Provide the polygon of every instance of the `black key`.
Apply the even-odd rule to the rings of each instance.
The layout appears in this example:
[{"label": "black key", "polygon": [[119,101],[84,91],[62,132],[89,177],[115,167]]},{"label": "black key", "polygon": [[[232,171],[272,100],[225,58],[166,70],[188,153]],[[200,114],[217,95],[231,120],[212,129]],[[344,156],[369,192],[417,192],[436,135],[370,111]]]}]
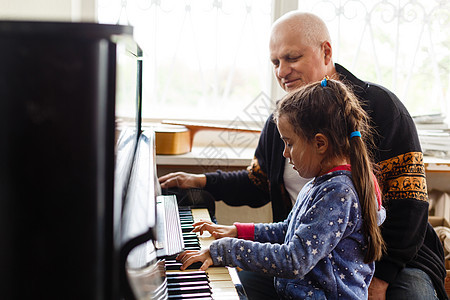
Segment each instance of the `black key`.
[{"label": "black key", "polygon": [[210,286],[208,285],[204,285],[200,286],[189,286],[177,288],[170,288],[168,289],[169,293],[169,295],[180,294],[199,293],[210,293]]},{"label": "black key", "polygon": [[[207,281],[208,281],[208,278],[206,274],[202,274],[204,275],[181,275],[169,277],[167,277],[167,281],[168,283],[185,282]],[[189,274],[192,272],[185,272],[185,274]]]},{"label": "black key", "polygon": [[192,238],[188,237],[190,238],[183,238],[183,240],[185,244],[187,243],[191,243],[195,242],[195,243],[199,244],[199,240],[196,238]]},{"label": "black key", "polygon": [[189,299],[202,300],[209,300],[214,299],[211,297],[211,293],[198,293],[194,294],[176,295],[170,295],[169,294],[168,299],[175,300]]},{"label": "black key", "polygon": [[182,233],[183,238],[193,238],[198,239],[198,238],[197,234],[188,232],[184,233]]},{"label": "black key", "polygon": [[191,286],[208,285],[209,283],[208,281],[204,280],[198,281],[180,282],[171,282],[166,285],[170,288],[184,287],[189,286]]},{"label": "black key", "polygon": [[166,277],[170,277],[181,276],[188,274],[193,275],[206,275],[206,273],[205,271],[197,270],[199,271],[194,271],[186,272],[182,271],[178,272],[170,272],[166,274]]},{"label": "black key", "polygon": [[181,228],[183,233],[188,233],[193,232],[191,231],[195,228],[191,225],[182,225]]},{"label": "black key", "polygon": [[194,246],[199,245],[199,242],[195,240],[185,240],[184,242],[185,246]]},{"label": "black key", "polygon": [[184,251],[185,250],[199,250],[202,248],[199,246],[195,247],[195,246],[191,247],[185,247]]}]

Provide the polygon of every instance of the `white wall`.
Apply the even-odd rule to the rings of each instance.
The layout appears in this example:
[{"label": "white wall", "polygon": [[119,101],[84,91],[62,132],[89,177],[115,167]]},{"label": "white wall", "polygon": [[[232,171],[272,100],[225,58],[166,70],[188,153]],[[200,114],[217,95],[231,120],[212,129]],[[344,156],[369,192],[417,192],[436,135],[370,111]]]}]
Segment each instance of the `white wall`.
[{"label": "white wall", "polygon": [[16,20],[51,21],[96,22],[96,0],[0,0],[0,20]]}]

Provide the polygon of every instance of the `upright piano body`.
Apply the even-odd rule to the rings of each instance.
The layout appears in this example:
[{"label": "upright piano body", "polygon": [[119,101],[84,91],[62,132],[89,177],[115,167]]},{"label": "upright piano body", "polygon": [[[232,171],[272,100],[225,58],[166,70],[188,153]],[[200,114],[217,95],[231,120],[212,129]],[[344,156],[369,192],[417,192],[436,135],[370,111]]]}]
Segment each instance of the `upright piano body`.
[{"label": "upright piano body", "polygon": [[[120,260],[123,208],[136,147],[140,134],[140,50],[133,40],[131,27],[80,23],[2,21],[0,26],[0,166],[0,295],[6,299],[22,298],[57,299],[119,299],[124,292],[121,281]],[[121,148],[121,157],[116,157],[119,139],[128,143]],[[115,174],[115,167],[118,160],[122,171]]]}]

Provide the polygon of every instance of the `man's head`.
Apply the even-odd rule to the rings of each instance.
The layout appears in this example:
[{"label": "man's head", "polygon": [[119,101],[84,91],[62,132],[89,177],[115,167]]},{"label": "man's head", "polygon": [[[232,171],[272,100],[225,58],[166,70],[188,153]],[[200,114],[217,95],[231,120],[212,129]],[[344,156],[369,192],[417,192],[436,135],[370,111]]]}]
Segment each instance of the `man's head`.
[{"label": "man's head", "polygon": [[324,22],[319,18],[313,14],[298,12],[290,12],[281,17],[273,24],[270,39],[270,58],[273,64],[275,75],[281,87],[287,91],[292,91],[305,84],[323,79],[324,75],[332,76],[335,72],[334,65],[332,59],[332,49],[328,30]]}]

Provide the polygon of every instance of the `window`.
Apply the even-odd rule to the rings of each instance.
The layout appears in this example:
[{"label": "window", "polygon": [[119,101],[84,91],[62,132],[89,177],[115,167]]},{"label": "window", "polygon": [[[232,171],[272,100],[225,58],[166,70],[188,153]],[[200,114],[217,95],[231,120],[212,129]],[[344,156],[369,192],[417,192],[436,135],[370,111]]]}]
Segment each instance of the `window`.
[{"label": "window", "polygon": [[[239,0],[151,1],[142,0],[130,1],[116,1],[100,0],[99,5],[99,23],[128,23],[134,26],[136,40],[144,51],[144,80],[143,110],[144,118],[221,120],[250,119],[249,106],[268,102],[271,73],[268,56],[268,38],[270,30],[272,1],[268,0],[243,1]],[[264,120],[269,115],[265,113]]]},{"label": "window", "polygon": [[332,39],[334,54],[334,61],[343,65],[359,78],[383,85],[393,91],[406,106],[412,115],[433,114],[439,113],[448,114],[450,110],[450,75],[450,35],[447,29],[450,28],[450,1],[435,0],[352,0],[348,1],[332,0],[322,1],[299,0],[298,4],[300,10],[308,11],[320,16],[328,25]]},{"label": "window", "polygon": [[[327,22],[332,37],[334,61],[343,65],[360,78],[383,85],[392,90],[406,106],[412,115],[443,113],[448,115],[450,111],[450,77],[449,73],[450,63],[450,2],[442,0],[293,0],[288,1],[274,0],[187,0],[183,1],[169,0],[99,0],[98,16],[101,23],[129,23],[134,26],[136,39],[144,51],[144,117],[162,119],[236,120],[254,120],[249,110],[259,109],[281,95],[280,88],[275,92],[269,89],[278,87],[273,82],[272,69],[269,62],[268,41],[271,23],[274,15],[282,14],[291,8],[315,13]],[[264,116],[271,110],[266,106]],[[276,7],[282,10],[274,13]]]}]

